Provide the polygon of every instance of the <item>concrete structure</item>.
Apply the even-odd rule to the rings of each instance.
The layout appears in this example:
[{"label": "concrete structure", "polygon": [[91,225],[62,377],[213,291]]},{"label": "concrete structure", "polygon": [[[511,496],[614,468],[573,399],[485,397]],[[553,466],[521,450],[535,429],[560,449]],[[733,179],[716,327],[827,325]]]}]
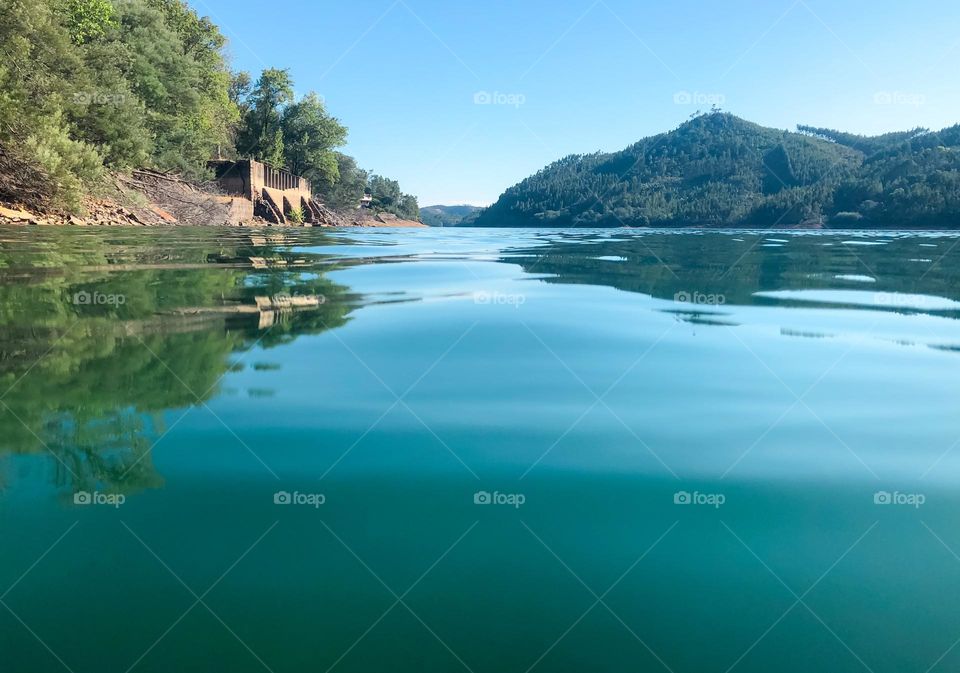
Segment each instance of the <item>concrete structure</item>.
[{"label": "concrete structure", "polygon": [[287,224],[292,211],[298,210],[303,214],[305,223],[319,222],[322,218],[321,212],[313,200],[310,182],[285,170],[277,169],[254,160],[240,160],[238,161],[211,161],[208,165],[214,172],[218,184],[228,194],[243,197],[253,203],[254,213],[266,220],[278,224]]}]

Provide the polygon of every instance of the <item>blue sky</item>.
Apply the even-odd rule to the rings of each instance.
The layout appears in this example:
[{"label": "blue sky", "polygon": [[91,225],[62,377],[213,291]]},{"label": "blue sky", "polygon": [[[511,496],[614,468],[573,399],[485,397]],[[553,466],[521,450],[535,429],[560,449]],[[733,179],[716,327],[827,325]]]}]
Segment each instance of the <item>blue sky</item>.
[{"label": "blue sky", "polygon": [[351,130],[346,150],[365,168],[399,180],[403,189],[419,197],[421,205],[492,202],[507,187],[566,154],[619,150],[643,137],[676,127],[694,112],[717,102],[725,110],[765,125],[791,129],[800,123],[865,133],[878,133],[921,126],[940,128],[960,122],[960,4],[954,0],[726,0],[673,0],[669,3],[631,0],[288,0],[271,4],[221,0],[190,0],[198,12],[215,20],[229,38],[234,68],[257,73],[265,67],[289,67],[301,95],[312,89],[324,97],[331,112]]}]

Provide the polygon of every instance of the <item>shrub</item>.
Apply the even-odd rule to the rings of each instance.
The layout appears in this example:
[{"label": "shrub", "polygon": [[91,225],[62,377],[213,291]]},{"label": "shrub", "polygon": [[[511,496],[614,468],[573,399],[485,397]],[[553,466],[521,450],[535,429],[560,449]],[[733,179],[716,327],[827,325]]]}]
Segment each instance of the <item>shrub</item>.
[{"label": "shrub", "polygon": [[305,221],[305,216],[302,207],[291,208],[291,209],[287,215],[287,217],[291,223],[299,225],[303,224]]}]

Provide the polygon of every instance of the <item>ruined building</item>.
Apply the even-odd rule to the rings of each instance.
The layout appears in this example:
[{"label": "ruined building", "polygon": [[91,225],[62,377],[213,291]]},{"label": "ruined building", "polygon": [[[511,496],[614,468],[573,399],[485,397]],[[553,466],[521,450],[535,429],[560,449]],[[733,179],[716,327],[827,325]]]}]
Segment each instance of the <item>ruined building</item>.
[{"label": "ruined building", "polygon": [[[208,166],[213,170],[217,182],[226,194],[237,197],[243,197],[249,204],[249,220],[255,215],[275,224],[286,224],[291,222],[291,215],[296,212],[303,215],[304,224],[327,224],[326,210],[314,200],[309,181],[286,170],[278,169],[253,160],[211,161]],[[245,207],[245,202],[239,202]]]}]

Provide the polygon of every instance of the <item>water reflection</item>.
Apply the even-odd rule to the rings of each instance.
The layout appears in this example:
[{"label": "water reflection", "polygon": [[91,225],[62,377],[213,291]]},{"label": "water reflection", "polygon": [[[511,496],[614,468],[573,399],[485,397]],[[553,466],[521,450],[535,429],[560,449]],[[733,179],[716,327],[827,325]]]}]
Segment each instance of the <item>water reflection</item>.
[{"label": "water reflection", "polygon": [[[503,260],[518,263],[529,273],[545,274],[548,282],[603,285],[669,300],[698,292],[707,295],[722,294],[727,305],[769,305],[765,300],[792,291],[843,291],[849,298],[869,280],[871,293],[861,292],[858,301],[840,303],[883,310],[914,309],[960,317],[960,266],[949,263],[957,236],[910,234],[890,238],[867,234],[861,239],[847,240],[848,235],[794,233],[788,238],[769,239],[760,233],[673,232],[643,233],[628,238],[588,240],[586,250],[584,239],[558,236],[549,245],[514,251]],[[777,249],[764,248],[765,243],[776,240]],[[824,292],[825,303],[838,303]],[[929,254],[932,247],[941,251],[931,259]],[[924,261],[920,268],[906,262]],[[921,260],[916,255],[926,250],[927,257]]]},{"label": "water reflection", "polygon": [[129,494],[162,483],[152,466],[150,445],[166,431],[161,412],[201,404],[217,394],[224,375],[240,366],[237,355],[256,345],[267,349],[291,342],[299,335],[317,333],[345,324],[360,298],[324,276],[344,263],[330,264],[325,256],[291,252],[292,236],[211,235],[191,230],[149,235],[143,232],[80,236],[63,232],[19,230],[3,236],[0,258],[0,396],[0,455],[51,453],[54,484],[72,490],[102,488]]},{"label": "water reflection", "polygon": [[[246,232],[218,230],[74,231],[19,229],[0,233],[0,459],[0,539],[0,586],[13,587],[0,614],[0,649],[25,670],[53,670],[52,650],[74,670],[172,671],[196,650],[225,669],[447,670],[459,665],[423,626],[427,623],[473,670],[526,670],[567,631],[543,670],[635,670],[647,653],[623,626],[640,635],[676,671],[726,670],[747,650],[744,670],[863,670],[834,633],[878,671],[927,670],[956,639],[958,577],[955,550],[960,423],[955,412],[960,325],[951,302],[958,300],[956,237],[934,236],[585,231]],[[141,494],[118,508],[72,506],[77,490]],[[589,608],[595,598],[578,588],[570,570],[598,592],[619,581],[608,599],[622,622]],[[830,575],[807,599],[823,620],[785,614],[798,591],[818,582]],[[211,583],[210,610],[188,615],[156,649],[150,647]],[[330,496],[323,508],[278,504],[279,490]],[[476,504],[478,491],[525,494],[523,508]],[[676,499],[681,494],[724,494],[723,507],[702,507]],[[876,500],[884,494],[924,494],[922,509]],[[385,610],[409,586],[411,615]],[[692,633],[704,634],[702,648],[689,647]]]},{"label": "water reflection", "polygon": [[[663,311],[692,326],[738,327],[744,325],[762,326],[774,322],[784,337],[869,338],[905,346],[921,345],[941,351],[955,351],[960,304],[960,265],[953,263],[959,239],[954,234],[861,234],[856,238],[828,232],[797,232],[775,239],[756,232],[640,232],[628,238],[610,239],[557,236],[547,245],[512,251],[503,261],[519,262],[527,273],[539,275],[545,282],[607,286],[671,302],[654,310]],[[938,254],[920,260],[916,255],[933,250]],[[907,319],[911,316],[930,318],[926,323]]]},{"label": "water reflection", "polygon": [[[504,282],[606,286],[643,296],[640,302],[617,303],[620,314],[644,321],[637,309],[670,315],[691,329],[761,329],[783,340],[871,339],[904,346],[925,346],[949,357],[960,351],[960,266],[952,262],[956,238],[949,235],[842,235],[691,232],[516,232],[432,231],[405,233],[292,231],[276,233],[191,229],[144,231],[74,231],[14,229],[0,231],[0,466],[12,455],[50,455],[50,481],[62,492],[100,488],[129,494],[161,485],[149,449],[169,429],[167,412],[201,406],[222,393],[225,376],[247,367],[264,374],[280,366],[269,361],[247,363],[243,355],[255,348],[271,349],[345,325],[358,307],[433,299],[445,302],[470,297],[487,290],[477,273],[493,273]],[[258,381],[244,387],[244,396],[273,410],[278,389]],[[367,271],[363,295],[330,278],[332,273]],[[527,301],[525,308],[549,323],[556,316],[554,309]],[[587,308],[573,300],[563,310],[572,315]],[[492,315],[475,306],[477,320]],[[383,345],[395,355],[401,344]]]}]

